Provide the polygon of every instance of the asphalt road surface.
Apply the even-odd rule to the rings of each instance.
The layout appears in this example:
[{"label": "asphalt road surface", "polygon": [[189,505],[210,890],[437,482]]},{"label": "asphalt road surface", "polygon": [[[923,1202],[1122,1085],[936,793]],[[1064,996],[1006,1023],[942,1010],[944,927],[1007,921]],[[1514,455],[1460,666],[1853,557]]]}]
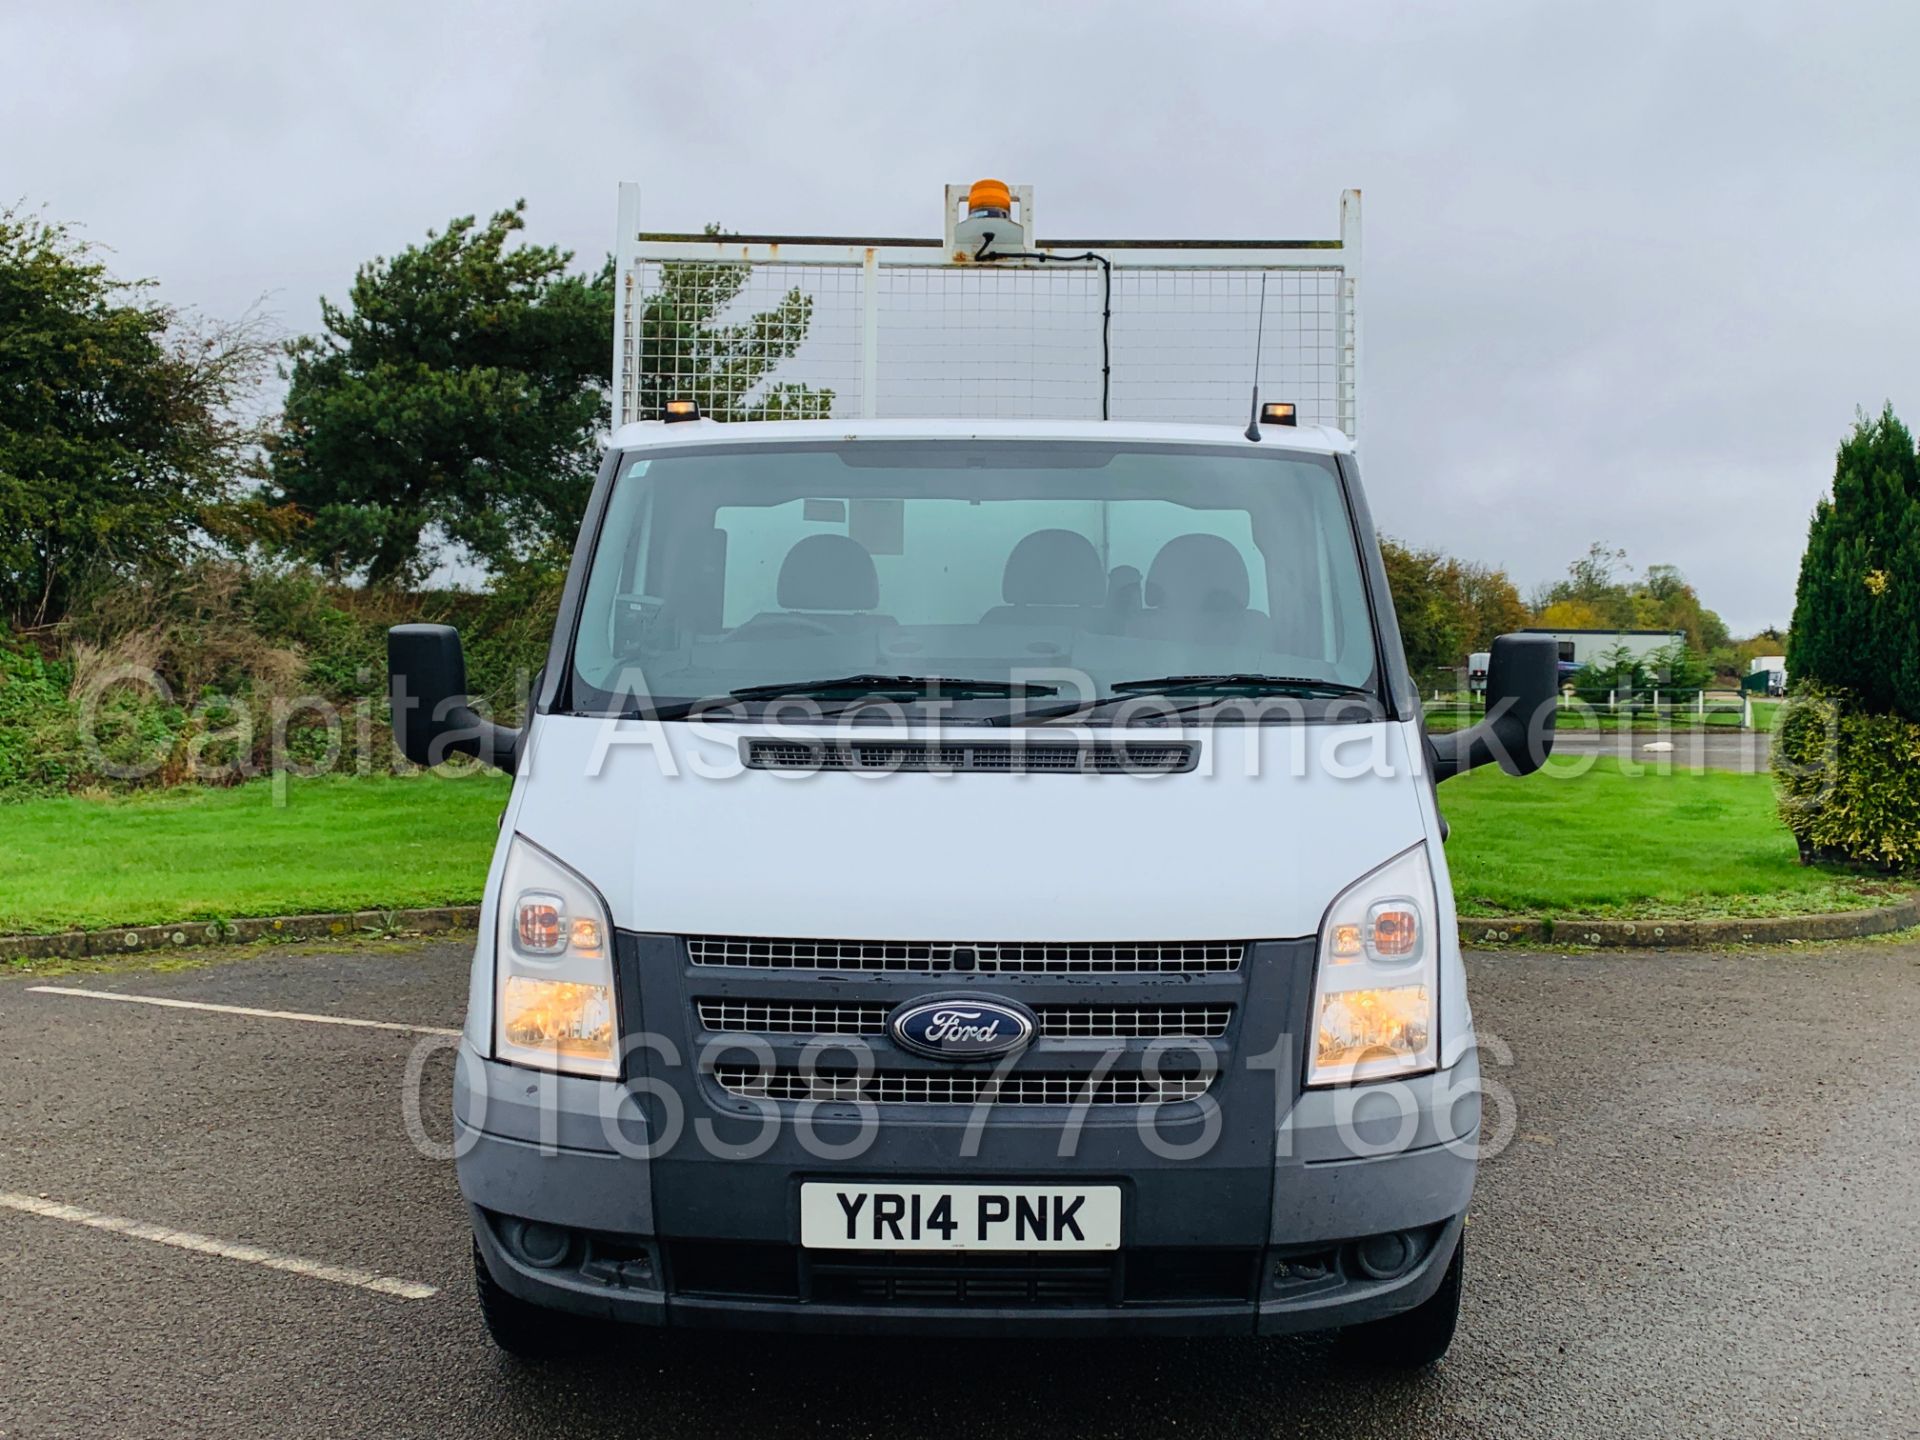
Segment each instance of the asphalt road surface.
[{"label": "asphalt road surface", "polygon": [[[465,1220],[449,1163],[423,1158],[409,1141],[401,1094],[415,1032],[32,992],[36,984],[427,1027],[456,1026],[464,997],[464,945],[347,953],[279,952],[185,970],[0,979],[0,1436],[1047,1435],[1567,1436],[1920,1434],[1920,944],[1705,956],[1482,955],[1472,960],[1480,1028],[1512,1048],[1513,1143],[1480,1171],[1461,1333],[1437,1372],[1385,1380],[1342,1367],[1323,1340],[1024,1344],[663,1337],[634,1330],[613,1353],[561,1370],[527,1369],[491,1349],[470,1297]],[[447,1067],[429,1066],[423,1120],[444,1139]]]},{"label": "asphalt road surface", "polygon": [[[1554,753],[1556,761],[1564,762],[1568,757],[1603,755],[1655,770],[1724,770],[1748,774],[1765,774],[1769,769],[1773,734],[1762,731],[1706,730],[1668,733],[1582,730],[1571,726],[1556,730]],[[1645,747],[1664,743],[1673,747],[1667,751],[1649,750]]]}]

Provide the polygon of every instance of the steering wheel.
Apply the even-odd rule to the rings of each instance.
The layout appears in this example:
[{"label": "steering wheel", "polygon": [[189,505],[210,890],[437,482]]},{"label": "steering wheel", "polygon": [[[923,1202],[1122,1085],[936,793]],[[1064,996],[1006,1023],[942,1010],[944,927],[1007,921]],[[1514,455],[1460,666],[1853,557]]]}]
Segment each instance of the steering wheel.
[{"label": "steering wheel", "polygon": [[763,614],[756,616],[735,629],[728,638],[730,642],[739,639],[749,631],[773,631],[786,630],[805,634],[825,636],[838,636],[841,632],[828,624],[808,616],[797,614],[783,614],[771,615]]}]

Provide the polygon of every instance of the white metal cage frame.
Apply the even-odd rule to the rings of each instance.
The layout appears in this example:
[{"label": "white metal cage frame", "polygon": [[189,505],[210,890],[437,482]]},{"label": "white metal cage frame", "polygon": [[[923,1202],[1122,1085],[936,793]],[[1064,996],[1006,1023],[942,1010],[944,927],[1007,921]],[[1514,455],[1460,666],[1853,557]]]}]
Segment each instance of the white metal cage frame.
[{"label": "white metal cage frame", "polygon": [[713,418],[1090,418],[1245,424],[1255,369],[1263,398],[1294,401],[1300,421],[1359,434],[1360,308],[1360,194],[1343,191],[1337,240],[1046,240],[1032,241],[1032,187],[1014,187],[1016,233],[1031,247],[1010,258],[977,259],[953,235],[967,187],[948,185],[945,235],[938,239],[665,233],[642,230],[639,186],[623,183],[619,195],[613,348],[613,425],[657,417],[667,399],[691,399]]}]

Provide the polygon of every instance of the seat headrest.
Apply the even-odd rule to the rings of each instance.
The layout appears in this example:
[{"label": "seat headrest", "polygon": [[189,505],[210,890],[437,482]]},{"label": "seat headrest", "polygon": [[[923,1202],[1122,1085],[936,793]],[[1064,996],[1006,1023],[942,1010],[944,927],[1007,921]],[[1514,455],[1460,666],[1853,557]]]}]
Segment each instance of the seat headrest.
[{"label": "seat headrest", "polygon": [[1144,587],[1147,606],[1187,611],[1232,612],[1247,609],[1251,587],[1244,559],[1235,545],[1220,536],[1195,532],[1173,538],[1159,550],[1149,569]]},{"label": "seat headrest", "polygon": [[820,534],[804,537],[789,550],[782,564],[777,583],[777,604],[788,610],[867,611],[878,605],[878,577],[872,557],[862,545],[845,535]]},{"label": "seat headrest", "polygon": [[1106,575],[1093,542],[1075,531],[1046,528],[1021,538],[1010,554],[1003,575],[1003,600],[1010,605],[1093,606],[1105,600]]}]

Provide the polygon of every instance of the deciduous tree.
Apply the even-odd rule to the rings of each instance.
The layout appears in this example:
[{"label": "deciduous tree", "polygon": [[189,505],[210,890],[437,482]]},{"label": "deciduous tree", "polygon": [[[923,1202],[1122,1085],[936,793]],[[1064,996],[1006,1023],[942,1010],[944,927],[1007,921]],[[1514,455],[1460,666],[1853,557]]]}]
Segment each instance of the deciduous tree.
[{"label": "deciduous tree", "polygon": [[1467,651],[1486,651],[1496,636],[1521,629],[1528,624],[1528,611],[1511,579],[1505,570],[1473,562],[1451,561],[1447,580],[1463,620]]},{"label": "deciduous tree", "polygon": [[1519,628],[1527,622],[1527,609],[1504,569],[1453,559],[1437,551],[1416,549],[1384,536],[1379,540],[1409,665],[1416,674],[1459,666],[1469,652],[1487,649],[1493,637]]},{"label": "deciduous tree", "polygon": [[1579,599],[1563,599],[1547,604],[1535,617],[1537,626],[1555,630],[1601,630],[1613,628],[1608,617],[1595,608],[1590,602]]},{"label": "deciduous tree", "polygon": [[[1543,588],[1535,598],[1540,624],[1563,628],[1679,630],[1695,651],[1705,652],[1727,644],[1727,627],[1716,613],[1706,608],[1679,568],[1670,564],[1651,564],[1636,582],[1625,550],[1595,541],[1586,554],[1569,564],[1566,578]],[[1547,619],[1547,614],[1576,615],[1588,618],[1577,625],[1566,619]]]},{"label": "deciduous tree", "polygon": [[1465,653],[1466,626],[1444,577],[1449,560],[1437,551],[1414,549],[1382,536],[1381,550],[1408,666],[1418,678],[1434,670],[1458,666]]},{"label": "deciduous tree", "polygon": [[118,281],[66,227],[14,210],[0,210],[0,614],[19,626],[58,620],[89,574],[177,559],[206,540],[234,489],[256,432],[245,406],[271,357],[259,323],[220,325],[198,321],[153,296],[151,283]]}]

